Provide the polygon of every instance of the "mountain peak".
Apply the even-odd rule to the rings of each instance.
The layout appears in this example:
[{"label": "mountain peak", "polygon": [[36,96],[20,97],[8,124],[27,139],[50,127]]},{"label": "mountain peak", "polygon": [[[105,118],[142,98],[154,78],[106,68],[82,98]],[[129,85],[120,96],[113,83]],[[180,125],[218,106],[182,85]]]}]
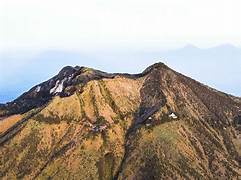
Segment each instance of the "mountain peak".
[{"label": "mountain peak", "polygon": [[80,67],[78,66],[74,67],[70,66],[66,66],[64,67],[60,70],[59,75],[63,76],[67,76],[72,74],[80,69]]},{"label": "mountain peak", "polygon": [[143,73],[144,74],[148,73],[156,69],[160,70],[165,69],[170,69],[167,65],[162,62],[157,62],[159,63],[153,63],[155,64],[151,65],[144,70]]}]

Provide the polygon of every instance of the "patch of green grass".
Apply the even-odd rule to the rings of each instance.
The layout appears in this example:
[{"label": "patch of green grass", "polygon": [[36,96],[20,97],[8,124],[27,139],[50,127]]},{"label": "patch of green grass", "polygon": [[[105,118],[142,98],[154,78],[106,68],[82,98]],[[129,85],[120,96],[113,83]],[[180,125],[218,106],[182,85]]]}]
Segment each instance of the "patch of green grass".
[{"label": "patch of green grass", "polygon": [[37,121],[44,122],[50,124],[59,124],[61,122],[61,118],[60,120],[59,116],[56,115],[49,111],[49,116],[44,116],[44,115],[40,113],[35,116],[34,116],[33,120],[34,119]]},{"label": "patch of green grass", "polygon": [[159,140],[168,142],[174,144],[176,143],[179,138],[179,136],[177,132],[175,132],[174,126],[173,128],[160,125],[159,126],[155,126],[155,129],[154,127],[153,132],[154,136],[158,138]]},{"label": "patch of green grass", "polygon": [[77,94],[79,101],[80,105],[80,109],[81,113],[80,111],[81,115],[81,118],[84,119],[88,119],[88,118],[84,109],[85,105],[85,103],[83,99],[81,98],[79,94]]},{"label": "patch of green grass", "polygon": [[90,93],[91,102],[93,106],[95,115],[97,117],[99,117],[99,112],[98,107],[96,103],[96,98],[94,92],[92,84],[90,87],[90,91],[89,95]]},{"label": "patch of green grass", "polygon": [[95,123],[96,126],[99,126],[107,124],[108,122],[103,116],[99,116],[98,118],[97,116],[97,119]]},{"label": "patch of green grass", "polygon": [[99,83],[100,91],[106,102],[118,116],[118,118],[123,120],[125,116],[123,114],[120,110],[119,108],[115,102],[109,90],[106,86],[105,82],[102,80],[100,80]]},{"label": "patch of green grass", "polygon": [[112,180],[113,178],[114,161],[114,157],[111,153],[107,153],[109,154],[104,155],[104,157],[100,159],[98,163],[97,164],[99,175],[99,179],[102,180]]}]

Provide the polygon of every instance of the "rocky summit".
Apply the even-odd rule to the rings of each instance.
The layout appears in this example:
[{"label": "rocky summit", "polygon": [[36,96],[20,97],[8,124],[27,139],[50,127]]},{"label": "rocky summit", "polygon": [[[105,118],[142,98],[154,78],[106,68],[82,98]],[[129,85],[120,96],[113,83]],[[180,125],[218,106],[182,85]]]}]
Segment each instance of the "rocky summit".
[{"label": "rocky summit", "polygon": [[105,180],[112,179],[116,180],[129,179],[139,180],[162,179],[241,179],[241,99],[221,92],[204,85],[173,70],[162,63],[158,63],[149,67],[140,74],[123,74],[115,73],[111,74],[85,67],[65,67],[53,78],[34,87],[13,101],[6,104],[0,104],[0,179],[96,179]]}]

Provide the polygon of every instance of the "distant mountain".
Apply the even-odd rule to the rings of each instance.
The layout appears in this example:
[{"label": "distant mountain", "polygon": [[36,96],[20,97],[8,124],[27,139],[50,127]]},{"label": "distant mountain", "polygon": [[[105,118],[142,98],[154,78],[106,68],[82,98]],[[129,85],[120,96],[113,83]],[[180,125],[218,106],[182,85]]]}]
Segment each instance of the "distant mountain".
[{"label": "distant mountain", "polygon": [[239,179],[241,175],[241,99],[221,92],[202,84],[171,69],[163,63],[155,63],[139,74],[106,73],[95,69],[77,66],[73,67],[69,66],[65,67],[54,77],[35,86],[12,102],[0,105],[0,179],[139,179]]},{"label": "distant mountain", "polygon": [[55,75],[62,66],[81,64],[85,66],[104,70],[110,72],[119,72],[138,73],[144,68],[157,61],[162,61],[166,64],[182,73],[192,77],[204,83],[221,90],[237,96],[241,96],[241,78],[240,74],[241,64],[241,49],[227,44],[211,48],[201,49],[189,44],[183,48],[168,51],[150,50],[127,50],[123,49],[118,51],[113,49],[95,52],[49,51],[37,54],[26,53],[24,54],[12,53],[16,55],[0,55],[0,70],[1,74],[0,79],[0,102],[6,102],[14,99],[25,91],[31,88],[33,85],[46,80]]}]

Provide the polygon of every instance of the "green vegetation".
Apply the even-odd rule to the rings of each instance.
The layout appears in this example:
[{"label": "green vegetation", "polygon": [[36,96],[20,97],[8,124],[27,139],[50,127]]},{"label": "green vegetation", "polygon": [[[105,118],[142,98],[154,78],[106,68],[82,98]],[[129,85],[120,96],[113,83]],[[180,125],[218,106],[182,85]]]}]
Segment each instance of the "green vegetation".
[{"label": "green vegetation", "polygon": [[113,172],[114,158],[112,154],[110,153],[106,153],[108,154],[105,154],[103,158],[102,157],[98,163],[99,179],[102,180],[112,180],[113,178]]},{"label": "green vegetation", "polygon": [[100,80],[99,83],[100,90],[102,95],[105,99],[106,103],[110,106],[117,115],[119,119],[123,120],[125,117],[122,112],[121,112],[119,108],[115,102],[110,92],[106,86],[104,81],[102,80]]},{"label": "green vegetation", "polygon": [[96,117],[99,117],[99,112],[98,107],[96,103],[95,92],[94,94],[93,86],[90,86],[90,92],[89,93],[91,100],[92,106],[93,104],[94,112]]}]

